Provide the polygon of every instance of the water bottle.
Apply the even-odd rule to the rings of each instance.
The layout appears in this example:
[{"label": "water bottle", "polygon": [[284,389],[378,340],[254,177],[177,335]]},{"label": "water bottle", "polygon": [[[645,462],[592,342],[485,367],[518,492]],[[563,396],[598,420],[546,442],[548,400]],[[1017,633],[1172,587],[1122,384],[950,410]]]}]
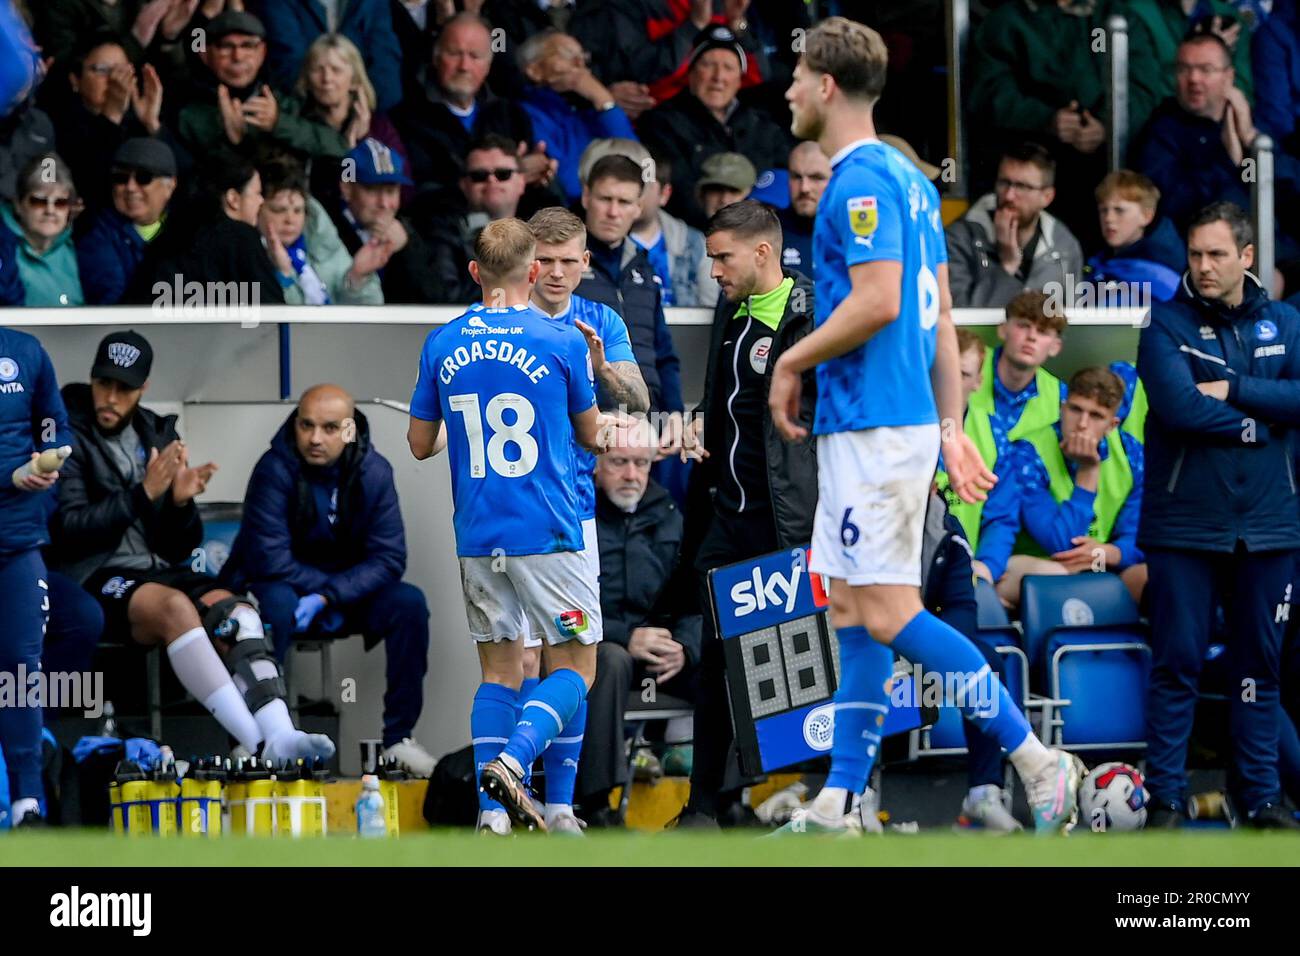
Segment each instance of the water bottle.
[{"label": "water bottle", "polygon": [[103,706],[102,713],[102,718],[97,729],[97,736],[121,738],[115,714],[115,710],[111,701],[106,701]]},{"label": "water bottle", "polygon": [[357,831],[361,837],[382,837],[387,835],[387,830],[383,798],[379,791],[379,781],[375,775],[367,774],[362,777],[362,791],[356,805]]}]

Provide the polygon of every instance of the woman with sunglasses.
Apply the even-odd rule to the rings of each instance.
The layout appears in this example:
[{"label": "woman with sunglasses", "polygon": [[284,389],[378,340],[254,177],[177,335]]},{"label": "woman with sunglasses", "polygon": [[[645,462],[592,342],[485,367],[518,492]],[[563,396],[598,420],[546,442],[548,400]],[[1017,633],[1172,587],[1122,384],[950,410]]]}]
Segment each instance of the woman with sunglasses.
[{"label": "woman with sunglasses", "polygon": [[16,259],[20,279],[26,291],[26,305],[36,307],[78,306],[84,304],[76,252],[72,239],[71,221],[81,207],[68,165],[56,154],[48,153],[31,159],[19,172],[16,183],[16,198],[12,205],[4,204],[0,209],[4,225],[18,238]]}]

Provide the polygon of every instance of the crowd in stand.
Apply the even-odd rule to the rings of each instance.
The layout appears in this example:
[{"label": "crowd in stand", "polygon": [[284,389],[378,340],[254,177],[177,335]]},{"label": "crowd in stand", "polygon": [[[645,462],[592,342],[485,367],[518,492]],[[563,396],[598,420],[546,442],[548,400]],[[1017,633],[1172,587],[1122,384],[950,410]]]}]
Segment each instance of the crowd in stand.
[{"label": "crowd in stand", "polygon": [[[762,362],[749,373],[724,358],[806,333],[812,311],[812,227],[832,166],[816,146],[793,141],[782,97],[797,53],[782,38],[809,24],[806,4],[695,0],[266,0],[7,0],[0,0],[0,30],[28,71],[0,84],[0,305],[52,306],[151,302],[157,282],[255,282],[262,302],[297,304],[472,303],[480,294],[466,270],[476,236],[487,222],[566,206],[581,221],[590,258],[576,293],[620,314],[651,412],[686,409],[666,306],[717,307],[700,426],[631,445],[596,471],[605,628],[598,680],[615,682],[592,693],[617,738],[624,689],[646,672],[698,703],[691,813],[734,819],[742,782],[725,772],[730,730],[711,615],[663,608],[677,577],[807,540],[813,506],[802,498],[816,462],[768,438]],[[1089,287],[1100,304],[1135,305],[1197,299],[1185,276],[1190,232],[1226,223],[1240,254],[1243,223],[1224,201],[1249,208],[1248,160],[1255,137],[1266,132],[1277,144],[1278,274],[1259,277],[1264,298],[1300,297],[1300,133],[1300,15],[1293,0],[1275,0],[1265,18],[1256,4],[1205,0],[1005,0],[973,33],[969,104],[976,182],[991,188],[947,229],[953,304],[1005,310],[994,348],[969,332],[960,337],[968,432],[1001,480],[981,506],[946,498],[967,542],[971,570],[1014,609],[1024,575],[1116,571],[1144,609],[1151,601],[1138,519],[1143,510],[1147,393],[1132,363],[1083,369],[1062,382],[1043,368],[1067,346],[1062,303]],[[332,508],[327,487],[342,466],[356,472],[354,509],[386,508],[392,473],[368,444],[345,454],[337,437],[304,435],[324,422],[366,424],[346,394],[308,392],[253,474],[236,591],[252,589],[279,636],[316,626],[330,604],[351,616],[333,622],[391,642],[385,745],[408,743],[420,698],[396,660],[423,660],[429,638],[422,596],[401,580],[405,547],[394,498],[382,536],[394,557],[368,587],[345,591],[335,578],[371,550],[354,519],[325,572],[289,561],[335,537],[318,519]],[[1128,168],[1108,173],[1105,82],[1096,31],[1117,11],[1129,17],[1131,99]],[[595,807],[621,779],[621,764],[584,755],[579,796]],[[1002,798],[995,754],[964,812],[996,826]],[[691,454],[691,443],[748,450],[726,462]],[[943,175],[902,140],[884,136],[933,181]],[[690,487],[669,465],[678,453],[696,459]],[[432,765],[415,744],[400,753],[425,773]],[[1300,741],[1287,783],[1300,799]],[[135,482],[145,487],[154,465],[137,461]],[[724,335],[735,317],[746,317],[746,333]],[[1176,797],[1177,781],[1161,780],[1163,801]],[[287,565],[256,569],[282,549]],[[1161,396],[1179,394],[1162,376]]]}]

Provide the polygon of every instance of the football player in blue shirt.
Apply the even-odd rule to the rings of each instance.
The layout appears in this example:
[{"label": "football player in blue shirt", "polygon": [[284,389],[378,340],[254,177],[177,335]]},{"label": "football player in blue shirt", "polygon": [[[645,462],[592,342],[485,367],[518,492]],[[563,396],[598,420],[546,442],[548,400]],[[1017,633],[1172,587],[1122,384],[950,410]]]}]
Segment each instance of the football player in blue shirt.
[{"label": "football player in blue shirt", "polygon": [[816,366],[818,398],[815,422],[819,481],[810,570],[832,578],[831,609],[840,649],[841,681],[836,692],[831,774],[820,794],[784,828],[790,832],[841,832],[855,824],[845,808],[864,787],[880,744],[880,730],[888,709],[894,651],[924,669],[945,674],[964,717],[999,742],[1022,777],[1038,831],[1069,829],[1076,817],[1081,764],[1073,756],[1044,747],[974,644],[924,609],[919,591],[923,521],[940,449],[953,491],[965,501],[983,500],[995,480],[962,428],[961,380],[947,277],[947,256],[938,195],[932,184],[899,152],[876,139],[872,111],[886,80],[887,50],[878,32],[842,17],[830,17],[811,29],[787,96],[795,136],[816,141],[830,158],[832,178],[821,198],[814,233],[815,329],[776,361],[769,397],[774,423],[789,441],[806,436],[796,423],[802,372]]},{"label": "football player in blue shirt", "polygon": [[[0,327],[0,622],[0,672],[15,677],[24,671],[31,676],[40,672],[42,646],[49,609],[48,577],[40,548],[49,543],[47,528],[48,496],[59,476],[58,470],[42,474],[33,467],[38,453],[71,442],[71,433],[52,363],[38,340],[26,333]],[[8,774],[12,827],[41,824],[39,802],[43,795],[41,773],[42,707],[26,706],[21,698],[16,706],[0,706],[0,746]],[[18,684],[20,696],[28,689],[25,682]]]},{"label": "football player in blue shirt", "polygon": [[[541,270],[531,293],[531,306],[558,323],[579,329],[587,340],[600,408],[626,414],[648,412],[649,394],[633,352],[624,320],[613,308],[573,294],[591,263],[584,221],[563,207],[548,207],[538,211],[527,223],[537,243],[535,254]],[[581,828],[571,807],[586,724],[587,706],[585,700],[567,726],[542,755],[546,782],[546,824],[551,832],[581,833]],[[594,455],[575,444],[579,514],[583,529],[584,552],[592,579],[598,579],[600,570],[595,518]],[[529,649],[520,696],[525,702],[538,684],[533,648],[540,646],[541,640],[529,634],[524,646]]]},{"label": "football player in blue shirt", "polygon": [[[602,635],[599,594],[584,551],[573,441],[596,453],[602,449],[588,347],[582,333],[539,314],[527,304],[539,271],[532,234],[524,223],[511,217],[488,224],[477,238],[470,272],[483,291],[483,303],[429,335],[422,349],[407,440],[416,459],[431,457],[445,427],[455,509],[454,524],[470,633],[477,643],[483,678],[472,705],[471,728],[480,784],[480,826],[502,833],[501,810],[520,826],[546,831],[545,818],[526,792],[524,772],[572,720],[594,678],[597,645]],[[547,676],[520,705],[525,635],[543,638]]]}]

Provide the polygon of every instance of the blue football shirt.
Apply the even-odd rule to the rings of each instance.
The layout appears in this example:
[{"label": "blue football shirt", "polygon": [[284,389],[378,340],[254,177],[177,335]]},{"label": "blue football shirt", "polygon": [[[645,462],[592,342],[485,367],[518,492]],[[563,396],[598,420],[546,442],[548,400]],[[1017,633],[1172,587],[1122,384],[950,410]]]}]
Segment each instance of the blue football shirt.
[{"label": "blue football shirt", "polygon": [[850,267],[871,261],[896,261],[903,265],[899,316],[861,346],[817,367],[818,397],[814,432],[823,434],[885,426],[893,427],[937,423],[938,417],[930,377],[940,308],[937,268],[948,261],[937,190],[898,150],[876,140],[862,140],[845,148],[831,160],[832,176],[819,202],[813,245],[816,282],[815,325],[820,326],[851,292]]},{"label": "blue football shirt", "polygon": [[523,555],[582,550],[583,540],[578,504],[575,441],[570,415],[585,412],[595,404],[587,345],[579,330],[558,324],[530,307],[489,308],[478,306],[426,337],[411,405],[412,417],[442,422],[447,429],[458,555],[463,556]]},{"label": "blue football shirt", "polygon": [[[616,311],[607,305],[589,300],[575,294],[571,296],[569,308],[551,320],[576,330],[576,321],[580,320],[596,330],[603,342],[607,362],[636,362],[624,320]],[[597,458],[575,442],[574,451],[578,475],[577,494],[580,521],[595,517],[595,492],[593,475]]]}]

